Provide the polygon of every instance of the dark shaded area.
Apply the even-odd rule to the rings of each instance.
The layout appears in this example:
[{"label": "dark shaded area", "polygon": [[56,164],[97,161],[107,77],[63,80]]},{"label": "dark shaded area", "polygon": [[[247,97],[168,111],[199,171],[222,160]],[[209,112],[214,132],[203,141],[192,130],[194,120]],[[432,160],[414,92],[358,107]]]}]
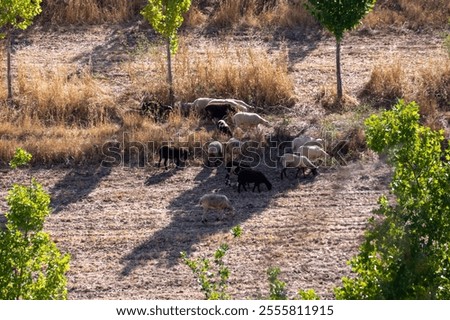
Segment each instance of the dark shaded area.
[{"label": "dark shaded area", "polygon": [[133,58],[132,52],[131,51],[138,47],[144,47],[156,42],[161,41],[154,31],[146,25],[138,24],[137,25],[125,24],[122,28],[118,28],[113,30],[107,35],[108,41],[102,44],[97,46],[91,50],[82,52],[73,58],[71,62],[76,63],[82,66],[88,66],[93,73],[107,73],[115,64],[120,64]]},{"label": "dark shaded area", "polygon": [[[274,169],[275,163],[268,161],[268,155],[264,155],[267,159],[267,164],[261,162],[256,168],[262,171],[273,185],[272,190],[268,191],[265,185],[261,185],[261,192],[242,191],[238,195],[237,186],[230,187],[225,185],[226,170],[223,165],[216,169],[203,167],[194,179],[196,181],[202,181],[193,188],[182,193],[171,201],[168,208],[171,212],[173,217],[171,223],[155,233],[145,241],[138,245],[129,253],[124,256],[122,260],[124,267],[121,273],[123,277],[130,275],[135,269],[145,265],[151,260],[157,260],[159,264],[166,265],[170,267],[175,265],[179,262],[180,252],[185,251],[189,256],[197,244],[210,235],[229,231],[232,227],[243,223],[254,216],[260,214],[270,205],[272,198],[296,188],[300,185],[314,182],[314,177],[294,179],[296,169],[288,170],[288,177],[280,182],[280,168]],[[236,215],[228,216],[222,221],[217,219],[221,213],[214,211],[210,211],[207,216],[208,220],[204,225],[201,220],[203,209],[197,205],[200,197],[206,193],[217,192],[225,195],[229,198],[236,210]],[[159,181],[165,173],[157,173],[154,177],[149,177],[148,181]],[[232,181],[237,181],[235,176]]]},{"label": "dark shaded area", "polygon": [[72,203],[74,203],[86,197],[94,190],[95,190],[104,177],[108,176],[111,172],[111,168],[100,166],[95,167],[88,167],[84,169],[74,169],[69,171],[49,192],[51,196],[51,206],[53,209],[53,213],[58,213]]}]

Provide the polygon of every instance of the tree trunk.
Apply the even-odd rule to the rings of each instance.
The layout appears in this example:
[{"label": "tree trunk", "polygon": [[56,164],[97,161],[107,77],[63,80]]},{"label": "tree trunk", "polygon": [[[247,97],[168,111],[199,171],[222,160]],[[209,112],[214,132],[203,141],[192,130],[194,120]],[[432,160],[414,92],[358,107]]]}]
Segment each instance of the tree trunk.
[{"label": "tree trunk", "polygon": [[171,51],[170,46],[171,40],[169,37],[167,40],[167,60],[168,66],[167,64],[168,72],[168,76],[167,80],[169,85],[169,102],[170,106],[174,107],[174,96],[173,83],[172,68],[171,55]]},{"label": "tree trunk", "polygon": [[12,34],[11,30],[8,30],[7,33],[6,43],[7,59],[7,88],[8,92],[7,101],[10,102],[12,101],[12,81],[11,70],[11,66],[12,38]]},{"label": "tree trunk", "polygon": [[337,87],[337,96],[339,103],[342,99],[343,93],[342,84],[341,71],[340,58],[340,54],[341,44],[340,40],[336,40],[336,67]]}]

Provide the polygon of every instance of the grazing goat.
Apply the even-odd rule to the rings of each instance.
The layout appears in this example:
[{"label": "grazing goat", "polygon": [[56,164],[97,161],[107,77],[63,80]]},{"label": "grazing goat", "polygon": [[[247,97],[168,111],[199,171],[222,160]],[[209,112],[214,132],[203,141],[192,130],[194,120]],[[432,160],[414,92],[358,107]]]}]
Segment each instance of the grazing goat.
[{"label": "grazing goat", "polygon": [[244,112],[238,112],[232,117],[234,125],[244,130],[246,129],[250,129],[257,128],[258,125],[261,124],[268,126],[270,126],[270,123],[257,114],[256,113]]},{"label": "grazing goat", "polygon": [[287,168],[297,168],[296,179],[298,176],[298,174],[301,169],[304,177],[305,175],[305,169],[309,168],[313,174],[313,175],[317,175],[317,168],[307,157],[303,156],[298,156],[300,155],[286,153],[280,157],[280,161],[282,166],[281,176],[281,180],[283,180],[283,174],[286,178],[287,176],[286,172]]},{"label": "grazing goat", "polygon": [[253,192],[254,192],[256,187],[258,188],[258,192],[262,192],[260,190],[259,184],[264,183],[269,191],[270,190],[272,189],[272,185],[262,172],[256,170],[250,169],[243,169],[239,171],[238,176],[238,193],[241,193],[240,192],[241,185],[246,192],[245,184],[254,183]]},{"label": "grazing goat", "polygon": [[305,145],[300,147],[294,152],[294,154],[307,157],[311,162],[316,163],[316,161],[320,159],[324,159],[324,162],[327,157],[331,156],[320,147],[316,145]]},{"label": "grazing goat", "polygon": [[223,146],[221,142],[217,141],[213,141],[208,145],[207,160],[207,166],[209,167],[211,164],[210,159],[213,158],[215,159],[214,164],[215,166],[219,160],[223,157]]},{"label": "grazing goat", "polygon": [[160,101],[146,99],[142,101],[141,106],[141,111],[143,115],[149,115],[153,118],[155,122],[160,122],[165,121],[167,120],[169,115],[173,110],[174,109],[170,106],[164,105],[159,102]]},{"label": "grazing goat", "polygon": [[193,101],[192,104],[192,109],[200,116],[204,115],[204,110],[205,108],[212,99],[213,101],[213,98],[208,98],[202,97],[204,98],[199,98]]},{"label": "grazing goat", "polygon": [[305,136],[303,135],[296,138],[292,141],[292,150],[294,150],[294,152],[298,152],[296,150],[302,146],[309,145],[315,145],[319,146],[323,148],[323,140],[319,138],[316,138],[318,139],[309,136]]},{"label": "grazing goat", "polygon": [[207,117],[212,120],[221,120],[228,116],[231,113],[235,113],[236,109],[230,104],[226,103],[222,104],[213,104],[209,103],[204,109]]},{"label": "grazing goat", "polygon": [[166,170],[168,169],[167,164],[168,159],[172,159],[175,160],[176,166],[179,167],[180,165],[180,161],[181,159],[184,163],[187,159],[188,157],[188,152],[186,149],[182,148],[163,146],[159,149],[159,154],[160,156],[158,164],[159,169],[162,159],[164,159],[164,165]]},{"label": "grazing goat", "polygon": [[249,110],[254,108],[244,102],[245,101],[234,99],[220,99],[204,97],[200,97],[202,98],[198,98],[191,103],[190,104],[195,112],[200,116],[205,116],[205,109],[208,104],[225,104],[232,105],[235,109],[237,111],[241,111],[245,112]]},{"label": "grazing goat", "polygon": [[224,217],[225,210],[231,211],[233,215],[235,210],[230,201],[225,195],[214,193],[209,193],[211,194],[206,194],[201,197],[199,201],[199,205],[203,208],[202,223],[206,223],[207,219],[206,218],[206,214],[208,210],[213,209],[222,211],[222,221]]},{"label": "grazing goat", "polygon": [[226,120],[219,120],[217,123],[217,127],[219,131],[220,132],[230,137],[232,137],[232,132],[230,127],[229,126],[225,121]]},{"label": "grazing goat", "polygon": [[250,165],[246,164],[241,161],[230,160],[232,161],[228,161],[225,166],[227,171],[227,173],[225,177],[225,184],[231,186],[231,181],[230,176],[231,174],[238,175],[238,174],[241,169],[250,168]]},{"label": "grazing goat", "polygon": [[252,107],[241,100],[233,99],[213,99],[207,104],[209,105],[216,104],[218,105],[223,104],[227,104],[233,106],[236,111],[245,112],[249,111],[248,110],[254,108]]}]

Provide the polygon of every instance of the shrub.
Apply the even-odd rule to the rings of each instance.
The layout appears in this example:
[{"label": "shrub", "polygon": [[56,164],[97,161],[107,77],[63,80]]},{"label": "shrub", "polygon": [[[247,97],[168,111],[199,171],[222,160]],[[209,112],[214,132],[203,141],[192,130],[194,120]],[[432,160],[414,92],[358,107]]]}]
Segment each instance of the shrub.
[{"label": "shrub", "polygon": [[[50,197],[43,189],[39,183],[32,179],[29,186],[15,184],[9,192],[7,198],[9,210],[5,215],[7,219],[6,229],[0,231],[0,299],[6,300],[19,299],[35,299],[39,300],[50,299],[67,299],[67,294],[65,273],[68,271],[70,258],[69,254],[61,254],[54,242],[52,242],[48,233],[42,231],[45,217],[50,213]],[[11,163],[11,167],[15,168],[26,163],[31,159],[31,155],[21,149],[17,149],[16,154]]]},{"label": "shrub", "polygon": [[390,187],[393,199],[383,196],[379,199],[380,207],[374,212],[375,216],[369,220],[370,227],[366,234],[359,254],[349,262],[355,274],[355,278],[343,278],[343,286],[335,289],[336,299],[450,299],[450,261],[449,256],[450,224],[448,215],[450,211],[450,163],[450,150],[441,150],[443,132],[433,130],[420,124],[419,106],[415,103],[407,104],[401,100],[392,110],[384,112],[380,115],[374,115],[366,120],[366,133],[368,146],[376,152],[387,154],[389,161],[394,167],[394,173]]}]

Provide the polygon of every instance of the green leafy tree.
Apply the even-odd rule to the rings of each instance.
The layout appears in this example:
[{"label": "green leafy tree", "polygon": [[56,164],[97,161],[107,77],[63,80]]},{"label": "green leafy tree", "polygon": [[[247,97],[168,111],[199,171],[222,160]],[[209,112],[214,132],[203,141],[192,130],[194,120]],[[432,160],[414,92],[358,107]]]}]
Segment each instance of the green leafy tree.
[{"label": "green leafy tree", "polygon": [[169,94],[170,104],[174,105],[174,95],[172,70],[171,55],[176,53],[178,46],[177,30],[182,24],[183,20],[183,14],[189,10],[191,4],[191,0],[148,0],[147,4],[141,12],[144,18],[149,22],[153,29],[165,38],[167,45],[167,57]]},{"label": "green leafy tree", "polygon": [[13,31],[15,29],[19,29],[24,30],[30,26],[35,16],[41,12],[41,7],[40,5],[42,0],[0,0],[0,39],[6,38],[7,64],[7,75],[8,101],[12,101],[12,87],[11,64],[12,41]]},{"label": "green leafy tree", "polygon": [[420,124],[419,108],[417,104],[400,101],[392,110],[384,112],[380,115],[373,115],[366,120],[366,134],[368,146],[376,152],[386,154],[394,169],[392,180],[390,187],[394,200],[383,195],[379,200],[379,206],[370,222],[370,227],[366,234],[358,255],[351,259],[350,264],[356,275],[352,278],[343,278],[343,286],[335,289],[336,299],[450,299],[450,161],[449,150],[442,150],[443,132],[433,130]]},{"label": "green leafy tree", "polygon": [[[48,233],[42,231],[45,219],[50,213],[50,197],[33,178],[29,186],[15,184],[9,192],[6,198],[9,210],[5,215],[7,219],[6,228],[0,231],[0,299],[4,300],[23,299],[67,299],[67,294],[65,273],[68,271],[70,258],[68,254],[61,254],[54,242],[52,242]],[[13,168],[24,165],[31,159],[31,155],[22,149],[17,149],[15,156],[10,163]]]},{"label": "green leafy tree", "polygon": [[343,95],[341,71],[340,55],[341,51],[341,42],[346,31],[351,30],[357,26],[360,21],[366,14],[372,10],[375,4],[376,0],[308,0],[305,4],[307,9],[320,23],[326,29],[335,36],[336,42],[336,66],[337,88],[337,97],[340,102]]}]

